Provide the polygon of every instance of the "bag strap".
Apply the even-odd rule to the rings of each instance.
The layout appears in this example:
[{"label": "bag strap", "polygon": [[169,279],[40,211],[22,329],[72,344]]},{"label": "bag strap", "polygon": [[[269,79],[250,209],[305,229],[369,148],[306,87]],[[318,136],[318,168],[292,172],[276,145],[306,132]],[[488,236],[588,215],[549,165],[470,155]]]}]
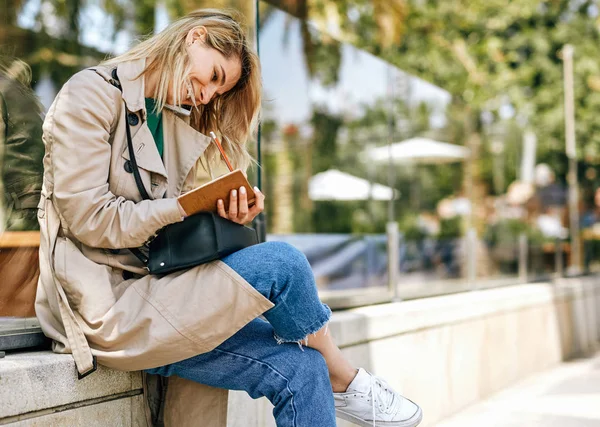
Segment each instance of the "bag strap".
[{"label": "bag strap", "polygon": [[[130,126],[128,120],[125,120],[126,128],[126,133],[128,146],[128,150],[133,173],[138,190],[144,200],[151,199],[144,185],[140,175],[136,159],[132,141]],[[122,92],[122,87],[119,80],[117,73],[117,69],[115,67],[111,73],[112,78],[110,82],[112,85],[116,87]],[[129,112],[126,105],[125,106],[126,114],[130,113]]]}]

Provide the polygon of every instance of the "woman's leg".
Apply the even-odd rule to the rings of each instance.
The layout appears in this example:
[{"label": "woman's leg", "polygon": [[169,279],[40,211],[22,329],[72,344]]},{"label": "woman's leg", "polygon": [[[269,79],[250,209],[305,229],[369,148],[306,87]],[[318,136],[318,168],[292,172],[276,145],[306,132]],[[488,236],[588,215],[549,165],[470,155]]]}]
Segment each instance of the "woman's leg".
[{"label": "woman's leg", "polygon": [[[278,343],[296,342],[305,344],[318,350],[325,360],[330,378],[329,382],[334,388],[334,403],[337,416],[362,426],[416,427],[422,419],[422,411],[416,404],[397,393],[382,379],[374,376],[363,369],[355,370],[343,356],[327,332],[326,325],[331,313],[328,307],[320,302],[312,270],[304,254],[292,246],[281,242],[268,242],[241,250],[222,260],[245,279],[262,294],[275,304],[273,308],[263,314],[272,326]],[[307,374],[317,381],[322,382],[322,374],[315,370]],[[289,354],[290,362],[294,364],[300,352],[296,346],[295,351]],[[294,347],[288,344],[281,347]]]},{"label": "woman's leg", "polygon": [[274,405],[273,413],[278,427],[336,427],[333,395],[324,359],[318,351],[310,349],[301,350],[294,344],[279,345],[273,338],[273,327],[263,320],[255,319],[214,350],[188,359],[158,368],[148,370],[147,372],[164,376],[176,375],[199,383],[221,388],[246,391],[252,398],[267,397]]},{"label": "woman's leg", "polygon": [[329,371],[330,381],[334,392],[345,392],[351,382],[355,377],[358,372],[343,355],[341,351],[334,342],[331,335],[327,333],[327,328],[323,328],[316,333],[309,336],[306,341],[306,345],[319,351],[323,356],[326,362]]},{"label": "woman's leg", "polygon": [[311,267],[303,253],[294,247],[284,242],[268,242],[247,248],[225,257],[223,261],[239,274],[262,294],[276,305],[263,315],[273,326],[278,342],[296,342],[316,349],[322,354],[326,361],[332,387],[335,392],[344,392],[358,372],[345,358],[328,333],[326,326],[331,314],[330,309],[320,301]]}]

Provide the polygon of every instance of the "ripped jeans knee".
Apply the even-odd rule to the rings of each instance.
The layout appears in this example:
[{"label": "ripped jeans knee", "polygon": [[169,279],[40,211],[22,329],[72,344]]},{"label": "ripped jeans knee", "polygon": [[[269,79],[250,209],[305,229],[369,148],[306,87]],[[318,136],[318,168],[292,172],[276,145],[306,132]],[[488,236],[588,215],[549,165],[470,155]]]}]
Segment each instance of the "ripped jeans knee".
[{"label": "ripped jeans knee", "polygon": [[309,339],[310,335],[316,336],[316,335],[320,330],[324,329],[324,335],[328,335],[329,321],[328,319],[325,324],[317,328],[314,332],[306,334],[306,336],[298,340],[290,339],[286,339],[281,337],[274,331],[274,337],[276,341],[279,345],[287,343],[296,343],[303,352],[303,345],[309,347]]},{"label": "ripped jeans knee", "polygon": [[221,260],[241,276],[260,293],[271,300],[276,305],[262,315],[272,325],[275,332],[275,338],[278,343],[297,343],[302,349],[302,344],[307,342],[310,335],[314,334],[326,326],[331,316],[331,309],[320,301],[314,276],[311,267],[303,253],[291,245],[281,242],[268,242],[252,246],[234,253]]}]

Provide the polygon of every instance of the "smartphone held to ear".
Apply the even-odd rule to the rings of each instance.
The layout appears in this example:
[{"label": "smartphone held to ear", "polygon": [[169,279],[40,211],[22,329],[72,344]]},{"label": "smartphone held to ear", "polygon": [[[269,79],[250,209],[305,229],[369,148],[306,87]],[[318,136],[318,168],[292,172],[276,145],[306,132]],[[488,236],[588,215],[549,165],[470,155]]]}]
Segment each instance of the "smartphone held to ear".
[{"label": "smartphone held to ear", "polygon": [[176,113],[186,116],[190,116],[192,107],[190,106],[178,106],[167,104],[165,104],[165,108],[167,108],[175,112]]}]

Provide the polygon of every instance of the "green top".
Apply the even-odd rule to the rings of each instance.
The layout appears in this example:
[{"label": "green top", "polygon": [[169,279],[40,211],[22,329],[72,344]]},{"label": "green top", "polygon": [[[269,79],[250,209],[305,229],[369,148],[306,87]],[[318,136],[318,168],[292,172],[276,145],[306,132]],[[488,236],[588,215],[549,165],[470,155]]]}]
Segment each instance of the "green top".
[{"label": "green top", "polygon": [[148,127],[152,134],[156,144],[159,153],[162,159],[164,148],[163,134],[162,117],[162,113],[156,113],[155,111],[156,101],[151,98],[145,98],[145,103],[147,114],[147,123]]}]

